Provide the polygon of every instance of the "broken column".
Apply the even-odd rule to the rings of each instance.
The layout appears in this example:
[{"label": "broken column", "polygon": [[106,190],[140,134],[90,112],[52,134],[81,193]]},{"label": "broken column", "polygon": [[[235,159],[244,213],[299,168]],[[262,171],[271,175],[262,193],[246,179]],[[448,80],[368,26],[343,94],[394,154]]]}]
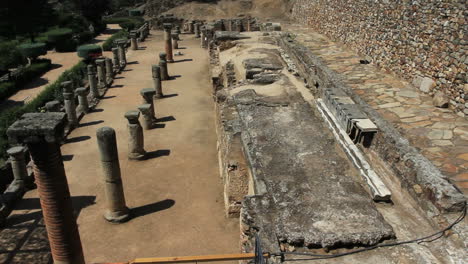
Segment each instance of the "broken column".
[{"label": "broken column", "polygon": [[190,34],[193,34],[194,32],[194,21],[189,21],[188,24],[188,30]]},{"label": "broken column", "polygon": [[95,98],[99,98],[100,96],[98,88],[98,82],[96,74],[96,68],[95,66],[90,64],[90,65],[87,66],[88,82],[89,80],[90,91],[94,99]]},{"label": "broken column", "polygon": [[165,52],[161,52],[159,55],[160,59],[159,66],[160,66],[161,78],[162,81],[169,80],[168,67],[166,59],[166,54]]},{"label": "broken column", "polygon": [[14,182],[11,184],[13,184],[20,190],[24,190],[26,181],[28,175],[27,170],[25,159],[25,155],[26,149],[24,146],[16,146],[7,150],[7,153],[10,157],[11,165],[14,178]]},{"label": "broken column", "polygon": [[173,57],[172,43],[171,38],[171,34],[172,24],[168,23],[163,23],[164,31],[165,48],[166,54],[166,60],[169,64],[170,63],[174,62]]},{"label": "broken column", "polygon": [[104,182],[107,205],[107,209],[104,214],[104,218],[108,221],[114,223],[121,223],[129,220],[130,216],[130,211],[126,205],[125,197],[123,187],[119,162],[116,135],[115,130],[109,127],[102,127],[97,130],[97,141],[100,152],[101,162],[104,174]]},{"label": "broken column", "polygon": [[105,60],[103,59],[97,59],[96,62],[97,68],[98,86],[100,88],[105,88],[107,85],[105,67]]},{"label": "broken column", "polygon": [[47,112],[60,112],[61,105],[59,101],[53,100],[55,101],[50,101],[45,104],[45,109],[46,107]]},{"label": "broken column", "polygon": [[119,49],[117,48],[112,48],[113,57],[113,61],[114,71],[117,72],[121,72],[120,66],[119,53]]},{"label": "broken column", "polygon": [[154,99],[158,99],[163,97],[162,87],[161,74],[161,67],[157,65],[152,65],[152,75],[155,91]]},{"label": "broken column", "polygon": [[139,106],[138,107],[139,112],[140,111],[143,116],[143,127],[145,130],[149,130],[153,128],[154,126],[154,122],[153,117],[154,113],[153,112],[152,105],[150,104],[143,104]]},{"label": "broken column", "polygon": [[171,35],[172,39],[172,43],[173,49],[179,49],[178,43],[179,39],[179,35],[176,33],[172,33]]},{"label": "broken column", "polygon": [[89,106],[87,96],[88,96],[88,92],[86,88],[82,87],[80,87],[75,90],[78,95],[79,104],[78,109],[82,111],[84,113],[88,113],[89,111]]},{"label": "broken column", "polygon": [[156,116],[155,115],[154,102],[153,98],[154,98],[156,93],[155,89],[149,88],[145,88],[140,91],[140,93],[143,99],[143,104],[150,104],[151,106],[151,115],[153,122],[157,122]]},{"label": "broken column", "polygon": [[125,49],[126,41],[121,39],[121,40],[116,41],[118,47],[119,57],[121,69],[125,68],[125,67],[127,63]]},{"label": "broken column", "polygon": [[235,23],[235,31],[240,32],[242,32],[242,21],[240,20],[236,20]]},{"label": "broken column", "polygon": [[180,26],[176,26],[175,28],[175,32],[180,35],[181,33]]},{"label": "broken column", "polygon": [[136,32],[132,32],[130,33],[131,45],[131,49],[134,50],[138,50],[137,35],[137,33]]},{"label": "broken column", "polygon": [[105,61],[106,73],[107,85],[110,86],[112,84],[114,76],[114,72],[112,59],[111,59],[107,57],[106,56]]},{"label": "broken column", "polygon": [[139,111],[129,111],[125,114],[125,118],[127,118],[128,122],[127,126],[129,135],[128,144],[128,158],[131,160],[143,160],[146,156],[146,152],[144,149],[144,140],[143,129],[138,120],[140,113]]},{"label": "broken column", "polygon": [[247,32],[250,32],[251,30],[251,19],[250,15],[247,19]]},{"label": "broken column", "polygon": [[76,112],[75,97],[74,95],[73,84],[71,81],[66,81],[61,84],[63,89],[63,93],[65,110],[66,112],[69,125],[72,129],[78,125],[78,120]]},{"label": "broken column", "polygon": [[205,44],[206,34],[206,28],[204,25],[201,29],[201,46],[202,48],[206,48],[206,42]]},{"label": "broken column", "polygon": [[24,115],[11,126],[7,129],[7,134],[11,143],[15,144],[22,143],[26,144],[33,162],[33,168],[42,210],[44,222],[46,227],[52,255],[53,262],[57,264],[85,264],[79,233],[74,214],[68,185],[61,154],[60,145],[63,136],[66,117],[64,113],[29,113]]}]

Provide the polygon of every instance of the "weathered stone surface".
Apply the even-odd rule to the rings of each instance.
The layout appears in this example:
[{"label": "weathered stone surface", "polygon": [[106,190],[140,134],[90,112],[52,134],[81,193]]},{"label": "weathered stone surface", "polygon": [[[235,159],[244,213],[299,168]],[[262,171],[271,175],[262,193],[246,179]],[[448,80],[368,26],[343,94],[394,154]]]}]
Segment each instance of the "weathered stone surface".
[{"label": "weathered stone surface", "polygon": [[436,93],[433,98],[433,102],[434,106],[441,108],[448,108],[449,104],[449,100],[447,96],[443,93],[439,91],[439,92]]},{"label": "weathered stone surface", "polygon": [[[255,192],[258,196],[254,199],[246,197],[243,207],[244,214],[249,215],[252,225],[264,230],[267,226],[257,226],[265,222],[272,224],[277,240],[297,245],[328,247],[346,244],[354,244],[371,245],[394,236],[393,230],[376,209],[369,195],[356,180],[357,172],[337,147],[334,137],[322,123],[321,119],[315,116],[311,109],[298,94],[292,94],[287,98],[275,99],[258,97],[253,90],[244,90],[235,95],[233,99],[244,127],[242,137],[243,143],[252,171]],[[301,129],[290,129],[295,127],[301,127]]]},{"label": "weathered stone surface", "polygon": [[432,91],[435,88],[436,84],[433,79],[427,77],[423,78],[423,79],[419,88],[422,92],[428,93]]},{"label": "weathered stone surface", "polygon": [[238,32],[232,31],[216,31],[214,35],[214,39],[217,41],[239,40],[242,39],[248,39],[249,37]]}]

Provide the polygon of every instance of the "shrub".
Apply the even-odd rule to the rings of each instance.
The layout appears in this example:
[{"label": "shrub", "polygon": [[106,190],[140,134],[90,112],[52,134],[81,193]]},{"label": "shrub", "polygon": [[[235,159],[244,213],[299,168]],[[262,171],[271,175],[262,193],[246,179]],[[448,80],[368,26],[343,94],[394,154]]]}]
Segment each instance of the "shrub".
[{"label": "shrub", "polygon": [[0,83],[0,99],[3,100],[7,98],[16,92],[16,87],[14,82],[3,82],[5,83]]},{"label": "shrub", "polygon": [[71,29],[67,28],[59,28],[47,32],[46,34],[48,37],[48,42],[52,44],[58,52],[64,52],[75,51],[76,49],[76,43],[73,39],[73,32]]},{"label": "shrub", "polygon": [[19,46],[18,47],[18,48],[23,56],[27,58],[30,58],[34,60],[38,57],[47,53],[47,48],[45,43],[31,43],[29,44],[23,44]]},{"label": "shrub", "polygon": [[9,68],[13,68],[23,63],[24,61],[22,56],[17,46],[18,43],[15,41],[3,41],[5,42],[0,42],[0,72],[3,71],[7,71]]},{"label": "shrub", "polygon": [[105,18],[103,21],[107,24],[119,24],[120,27],[127,30],[128,31],[141,27],[144,23],[144,19],[141,17],[112,17],[108,18]]},{"label": "shrub", "polygon": [[114,34],[110,37],[103,43],[102,47],[104,51],[110,51],[114,46],[114,41],[118,39],[128,39],[129,32],[128,34],[128,32],[124,30],[120,30],[120,31]]},{"label": "shrub", "polygon": [[138,9],[133,9],[128,11],[130,17],[131,15],[131,17],[138,16],[142,16],[142,12]]},{"label": "shrub", "polygon": [[85,31],[77,34],[76,36],[78,43],[85,43],[90,41],[93,40],[93,39],[95,35],[93,32],[89,31]]},{"label": "shrub", "polygon": [[78,56],[84,59],[85,60],[87,60],[95,58],[102,56],[102,50],[101,46],[97,45],[90,44],[88,45],[83,45],[78,47],[77,50]]}]

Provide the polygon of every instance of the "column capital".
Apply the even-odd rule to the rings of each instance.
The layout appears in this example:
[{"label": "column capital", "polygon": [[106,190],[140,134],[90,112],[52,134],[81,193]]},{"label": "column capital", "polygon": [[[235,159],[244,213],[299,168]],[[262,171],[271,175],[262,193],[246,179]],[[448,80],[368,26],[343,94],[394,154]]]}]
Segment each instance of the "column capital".
[{"label": "column capital", "polygon": [[66,114],[57,112],[50,112],[46,113],[29,113],[25,114],[8,128],[7,133],[9,139],[11,143],[37,143],[43,141],[51,143],[58,143],[63,139],[64,129],[66,122]]}]

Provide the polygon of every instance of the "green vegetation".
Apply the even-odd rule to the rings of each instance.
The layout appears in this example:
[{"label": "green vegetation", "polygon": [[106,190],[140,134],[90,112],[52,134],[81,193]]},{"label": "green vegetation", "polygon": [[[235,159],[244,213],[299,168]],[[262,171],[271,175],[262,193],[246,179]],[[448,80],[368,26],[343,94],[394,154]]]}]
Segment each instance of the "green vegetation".
[{"label": "green vegetation", "polygon": [[77,86],[82,86],[86,73],[86,63],[80,62],[72,68],[66,71],[53,83],[49,85],[35,98],[27,104],[23,106],[14,107],[3,111],[0,114],[0,158],[6,159],[7,157],[6,151],[8,147],[8,140],[6,134],[6,129],[25,113],[38,112],[48,101],[55,100],[63,101],[61,87],[61,83],[65,81],[72,81]]},{"label": "green vegetation", "polygon": [[8,72],[8,69],[15,67],[20,64],[24,62],[24,60],[20,52],[17,47],[18,43],[17,41],[3,41],[5,42],[0,42],[0,74],[2,74]]},{"label": "green vegetation", "polygon": [[15,93],[22,88],[29,82],[35,78],[40,76],[51,69],[51,61],[47,59],[41,59],[43,60],[38,60],[34,63],[28,66],[23,68],[17,75],[13,77],[11,81],[0,83],[0,102],[6,99]]},{"label": "green vegetation", "polygon": [[142,12],[138,9],[133,9],[128,11],[129,15],[129,16],[133,17],[142,16]]},{"label": "green vegetation", "polygon": [[30,44],[23,44],[18,46],[18,48],[23,56],[32,60],[34,60],[38,57],[47,53],[47,48],[45,43],[32,43]]},{"label": "green vegetation", "polygon": [[144,19],[141,17],[110,17],[112,18],[107,18],[103,19],[103,22],[107,24],[119,24],[120,27],[128,31],[139,28],[140,27],[144,24]]},{"label": "green vegetation", "polygon": [[120,30],[120,31],[114,34],[103,43],[102,47],[104,51],[108,51],[112,50],[113,47],[115,47],[115,45],[114,41],[120,39],[128,39],[129,34],[128,32],[124,30]]},{"label": "green vegetation", "polygon": [[90,60],[88,59],[96,58],[100,56],[102,56],[102,50],[101,46],[97,45],[90,44],[88,45],[83,45],[77,48],[77,55],[85,60]]},{"label": "green vegetation", "polygon": [[77,44],[75,40],[73,38],[73,33],[72,29],[66,28],[56,28],[45,33],[46,36],[47,34],[48,39],[48,43],[54,47],[55,47],[56,51],[60,52],[64,52],[75,51],[76,49]]}]

